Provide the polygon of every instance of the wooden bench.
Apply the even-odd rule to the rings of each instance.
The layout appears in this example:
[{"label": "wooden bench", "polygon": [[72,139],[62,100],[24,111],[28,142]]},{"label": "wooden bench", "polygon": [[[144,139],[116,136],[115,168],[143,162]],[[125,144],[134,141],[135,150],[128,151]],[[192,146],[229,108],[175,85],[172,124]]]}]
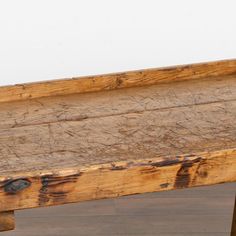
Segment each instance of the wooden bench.
[{"label": "wooden bench", "polygon": [[[14,210],[48,206],[149,192],[162,191],[223,183],[236,181],[236,60],[215,62],[129,72],[28,84],[0,87],[0,231],[14,229]],[[235,217],[232,228],[232,235],[235,235]]]}]

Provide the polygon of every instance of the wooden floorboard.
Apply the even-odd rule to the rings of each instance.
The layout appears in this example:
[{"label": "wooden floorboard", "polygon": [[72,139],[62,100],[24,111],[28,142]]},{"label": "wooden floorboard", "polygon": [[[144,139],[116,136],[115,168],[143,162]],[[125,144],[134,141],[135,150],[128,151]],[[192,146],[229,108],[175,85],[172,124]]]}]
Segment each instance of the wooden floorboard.
[{"label": "wooden floorboard", "polygon": [[102,200],[85,202],[55,207],[34,209],[16,212],[16,231],[1,233],[1,236],[60,236],[101,235],[106,236],[110,235],[115,236],[130,236],[139,235],[150,236],[154,235],[167,236],[229,236],[230,232],[232,217],[234,200],[236,189],[236,183],[226,184],[213,186],[180,190],[129,196],[113,199]]}]

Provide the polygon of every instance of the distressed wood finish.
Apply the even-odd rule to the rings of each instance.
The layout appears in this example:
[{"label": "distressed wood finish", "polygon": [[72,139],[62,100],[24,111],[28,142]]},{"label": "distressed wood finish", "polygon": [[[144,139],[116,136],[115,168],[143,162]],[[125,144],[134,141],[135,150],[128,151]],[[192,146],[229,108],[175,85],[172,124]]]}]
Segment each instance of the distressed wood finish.
[{"label": "distressed wood finish", "polygon": [[[221,183],[235,180],[236,150],[227,150],[217,152],[195,154],[178,156],[174,158],[160,158],[149,160],[142,160],[130,162],[121,162],[99,165],[86,168],[48,171],[28,174],[20,173],[13,177],[18,180],[23,178],[31,183],[29,187],[24,189],[20,189],[13,194],[3,189],[10,184],[12,180],[3,180],[0,195],[1,202],[0,207],[0,211],[55,205],[66,203],[115,197],[125,195],[149,192],[160,191]],[[223,175],[219,174],[222,170],[226,170]]]},{"label": "distressed wood finish", "polygon": [[14,211],[8,211],[6,212],[0,212],[0,232],[5,231],[13,230],[15,228]]},{"label": "distressed wood finish", "polygon": [[77,79],[56,81],[0,88],[0,212],[36,207],[47,206],[140,193],[168,190],[236,181],[236,60],[226,61],[160,69],[156,69]]},{"label": "distressed wood finish", "polygon": [[236,60],[226,60],[224,61],[220,61],[208,63],[202,63],[190,65],[179,66],[175,66],[167,68],[152,69],[135,71],[123,73],[110,74],[97,76],[89,76],[85,77],[51,81],[39,83],[23,84],[12,86],[5,86],[0,89],[0,102],[3,102],[28,99],[60,95],[66,95],[76,93],[92,92],[99,91],[108,90],[138,86],[144,86],[162,83],[167,83],[175,81],[198,79],[214,76],[236,74]]}]

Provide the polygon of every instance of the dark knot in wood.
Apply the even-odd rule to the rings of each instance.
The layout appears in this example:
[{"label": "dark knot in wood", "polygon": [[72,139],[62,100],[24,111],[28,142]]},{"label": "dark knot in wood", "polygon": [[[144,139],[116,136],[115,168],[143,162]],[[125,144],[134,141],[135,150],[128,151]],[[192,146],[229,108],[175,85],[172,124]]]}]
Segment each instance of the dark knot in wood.
[{"label": "dark knot in wood", "polygon": [[10,181],[8,183],[7,182],[4,188],[5,192],[10,193],[16,193],[22,191],[24,189],[28,188],[31,184],[31,182],[25,179],[19,179]]}]

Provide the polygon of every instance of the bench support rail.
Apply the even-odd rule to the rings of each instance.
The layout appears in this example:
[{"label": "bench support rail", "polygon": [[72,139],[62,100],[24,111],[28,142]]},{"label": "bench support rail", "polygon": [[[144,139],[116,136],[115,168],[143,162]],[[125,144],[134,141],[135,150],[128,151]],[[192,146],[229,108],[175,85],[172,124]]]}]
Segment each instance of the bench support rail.
[{"label": "bench support rail", "polygon": [[0,232],[5,231],[13,230],[15,227],[14,211],[7,211],[5,212],[0,212]]}]

